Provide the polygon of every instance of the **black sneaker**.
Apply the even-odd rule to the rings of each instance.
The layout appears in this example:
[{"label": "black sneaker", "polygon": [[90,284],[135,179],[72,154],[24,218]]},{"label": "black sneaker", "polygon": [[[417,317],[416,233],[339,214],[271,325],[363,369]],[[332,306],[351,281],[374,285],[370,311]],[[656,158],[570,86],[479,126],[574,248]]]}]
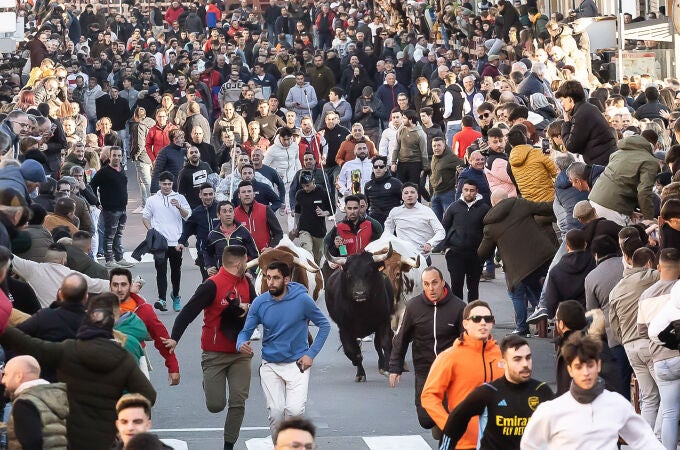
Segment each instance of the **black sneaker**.
[{"label": "black sneaker", "polygon": [[167,311],[166,301],[162,299],[160,299],[154,303],[154,308],[164,312]]},{"label": "black sneaker", "polygon": [[527,323],[530,324],[534,324],[539,322],[544,319],[548,319],[547,309],[545,308],[537,308],[527,319]]}]

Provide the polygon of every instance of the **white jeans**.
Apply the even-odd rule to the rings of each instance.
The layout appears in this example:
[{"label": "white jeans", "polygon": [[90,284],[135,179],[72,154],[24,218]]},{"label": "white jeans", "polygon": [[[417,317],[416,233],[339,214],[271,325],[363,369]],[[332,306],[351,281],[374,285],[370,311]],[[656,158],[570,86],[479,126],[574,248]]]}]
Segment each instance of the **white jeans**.
[{"label": "white jeans", "polygon": [[630,216],[624,214],[605,207],[596,203],[591,200],[590,203],[593,207],[598,217],[604,218],[608,220],[612,221],[624,227],[634,224],[633,223]]},{"label": "white jeans", "polygon": [[266,400],[269,416],[270,428],[273,437],[280,422],[293,417],[304,415],[305,411],[311,369],[307,369],[304,373],[301,373],[295,362],[287,363],[270,363],[263,360],[260,369],[261,384]]}]

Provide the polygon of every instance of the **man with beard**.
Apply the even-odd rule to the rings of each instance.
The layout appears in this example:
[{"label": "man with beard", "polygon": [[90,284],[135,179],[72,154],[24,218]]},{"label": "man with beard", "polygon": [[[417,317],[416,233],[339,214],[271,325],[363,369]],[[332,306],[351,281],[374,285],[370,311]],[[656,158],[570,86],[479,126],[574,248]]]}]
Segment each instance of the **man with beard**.
[{"label": "man with beard", "polygon": [[204,253],[207,240],[209,234],[217,224],[217,204],[215,201],[215,192],[213,187],[208,183],[204,183],[200,186],[199,195],[202,204],[194,208],[189,218],[185,221],[181,237],[178,241],[178,245],[188,247],[188,238],[193,235],[196,235],[196,246],[197,252],[196,265],[198,265],[204,282],[209,276],[206,269]]},{"label": "man with beard", "polygon": [[208,175],[212,173],[212,170],[208,163],[201,160],[201,155],[197,147],[192,146],[187,149],[187,161],[178,176],[178,192],[186,198],[191,208],[193,209],[200,205],[201,201],[199,197],[200,188],[202,184],[208,181]]},{"label": "man with beard", "polygon": [[371,160],[367,159],[368,153],[368,148],[365,142],[357,142],[354,149],[355,159],[348,161],[343,165],[337,180],[336,185],[338,190],[341,195],[364,193],[364,187],[371,178],[372,172],[372,165]]},{"label": "man with beard", "polygon": [[388,158],[380,155],[373,158],[372,161],[373,174],[370,181],[366,183],[364,188],[369,208],[369,215],[383,226],[390,211],[401,204],[401,190],[402,184],[400,180],[393,176],[389,171],[387,162]]},{"label": "man with beard", "polygon": [[[481,436],[481,449],[518,449],[525,425],[538,405],[553,398],[553,394],[547,383],[532,379],[532,354],[528,342],[522,337],[515,335],[508,335],[501,342],[500,346],[504,376],[490,383],[486,383],[473,390],[450,414],[443,431],[443,435],[439,449],[444,450],[455,449],[458,441],[463,435],[471,418],[487,412],[489,418]],[[505,419],[511,417],[518,422],[506,427]]]},{"label": "man with beard", "polygon": [[[307,292],[307,288],[290,280],[290,269],[285,262],[272,262],[267,268],[265,276],[268,291],[257,297],[248,311],[244,327],[239,334],[236,346],[239,352],[247,356],[254,355],[249,340],[253,332],[259,324],[263,324],[264,332],[262,350],[262,364],[260,368],[260,376],[269,414],[270,427],[273,435],[281,422],[292,417],[304,415],[310,375],[313,360],[321,350],[330,332],[330,323]],[[308,342],[308,321],[312,322],[320,329],[311,346]]]},{"label": "man with beard", "polygon": [[309,171],[302,171],[300,178],[301,189],[295,195],[296,201],[296,205],[294,209],[295,215],[295,228],[290,232],[291,238],[299,237],[301,247],[312,253],[317,264],[320,264],[323,241],[326,231],[325,218],[333,213],[326,191],[316,184],[313,174]]},{"label": "man with beard", "polygon": [[[205,324],[201,338],[203,383],[207,409],[214,414],[220,412],[228,405],[228,410],[224,427],[224,450],[233,449],[238,437],[244,414],[250,386],[252,353],[246,354],[237,352],[236,341],[238,333],[243,327],[244,317],[255,297],[255,290],[245,275],[247,258],[245,247],[238,245],[225,247],[222,253],[222,266],[212,276],[198,287],[192,297],[176,318],[171,335],[171,339],[165,341],[165,345],[173,351],[189,324],[203,311]],[[227,399],[227,384],[229,388],[229,395]]]},{"label": "man with beard", "polygon": [[[334,183],[340,171],[340,167],[336,161],[336,157],[342,144],[350,133],[348,129],[339,124],[339,114],[332,112],[326,115],[325,120],[325,127],[319,131],[326,141],[326,145],[323,150],[322,161],[322,165],[331,183]],[[333,201],[335,198],[335,192],[331,189],[330,193]]]},{"label": "man with beard", "polygon": [[264,100],[260,100],[258,106],[258,115],[253,119],[260,124],[260,134],[271,141],[275,136],[277,129],[285,125],[283,119],[274,113],[270,111],[270,105],[268,101]]}]

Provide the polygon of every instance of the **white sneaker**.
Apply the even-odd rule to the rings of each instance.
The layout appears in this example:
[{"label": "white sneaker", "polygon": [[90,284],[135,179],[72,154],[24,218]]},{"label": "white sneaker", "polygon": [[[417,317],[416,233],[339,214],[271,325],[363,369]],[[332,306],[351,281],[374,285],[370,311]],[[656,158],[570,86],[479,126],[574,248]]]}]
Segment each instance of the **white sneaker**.
[{"label": "white sneaker", "polygon": [[250,340],[253,341],[261,340],[262,336],[262,333],[259,328],[256,328],[252,334]]},{"label": "white sneaker", "polygon": [[143,208],[140,206],[139,206],[133,211],[131,212],[134,214],[141,214],[143,212]]}]

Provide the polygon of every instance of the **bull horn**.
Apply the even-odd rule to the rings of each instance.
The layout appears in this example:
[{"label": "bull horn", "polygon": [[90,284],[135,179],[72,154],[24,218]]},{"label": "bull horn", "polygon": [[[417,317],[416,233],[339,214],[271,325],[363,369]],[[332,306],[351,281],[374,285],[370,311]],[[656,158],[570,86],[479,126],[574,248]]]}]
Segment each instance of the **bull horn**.
[{"label": "bull horn", "polygon": [[419,255],[414,259],[415,258],[410,258],[403,256],[401,256],[401,263],[407,265],[412,268],[418,268],[420,265],[420,255]]},{"label": "bull horn", "polygon": [[256,267],[259,263],[259,257],[248,262],[246,266],[246,270]]},{"label": "bull horn", "polygon": [[389,247],[387,253],[380,255],[373,255],[373,261],[377,263],[382,262],[383,262],[391,257],[393,252],[392,245],[390,242]]},{"label": "bull horn", "polygon": [[343,257],[335,257],[332,255],[330,255],[324,245],[324,255],[327,262],[340,266],[343,266],[346,262],[347,258]]},{"label": "bull horn", "polygon": [[303,268],[307,271],[312,273],[316,273],[321,269],[313,267],[310,264],[305,261],[304,261],[297,257],[293,257],[293,263]]}]

